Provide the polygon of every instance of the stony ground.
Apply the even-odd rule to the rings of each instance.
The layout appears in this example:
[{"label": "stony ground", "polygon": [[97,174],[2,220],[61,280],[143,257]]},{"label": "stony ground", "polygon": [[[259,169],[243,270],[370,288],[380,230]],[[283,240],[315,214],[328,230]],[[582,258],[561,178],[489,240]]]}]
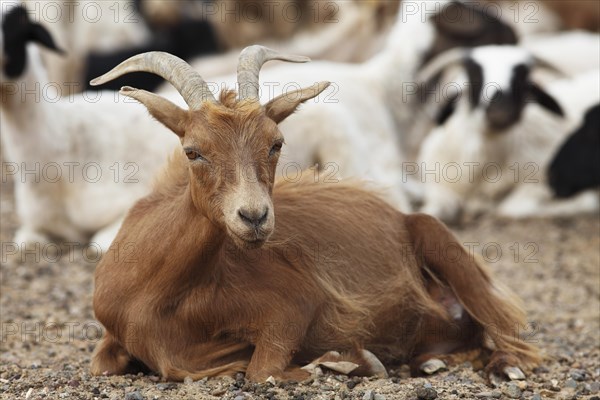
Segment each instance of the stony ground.
[{"label": "stony ground", "polygon": [[495,388],[487,386],[481,372],[474,371],[470,364],[457,365],[431,378],[409,378],[406,367],[391,370],[390,379],[366,379],[327,375],[306,384],[256,385],[245,382],[243,377],[180,383],[162,382],[154,375],[135,375],[115,377],[91,377],[88,373],[91,353],[100,335],[100,328],[94,321],[91,306],[95,252],[79,247],[72,249],[63,245],[55,256],[57,248],[42,249],[40,259],[31,254],[20,266],[4,262],[16,225],[12,181],[1,185],[1,237],[2,243],[1,288],[0,399],[210,399],[223,398],[236,400],[269,398],[286,399],[440,399],[509,398],[600,399],[600,219],[598,215],[566,219],[531,220],[518,222],[485,217],[465,221],[456,230],[462,240],[476,252],[485,257],[499,278],[515,290],[523,299],[531,321],[527,336],[538,342],[547,360],[524,381]]}]

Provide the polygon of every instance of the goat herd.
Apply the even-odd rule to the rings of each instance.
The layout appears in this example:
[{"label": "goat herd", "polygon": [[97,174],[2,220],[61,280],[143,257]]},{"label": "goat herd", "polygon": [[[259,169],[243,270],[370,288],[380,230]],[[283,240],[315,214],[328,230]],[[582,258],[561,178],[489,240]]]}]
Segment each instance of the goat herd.
[{"label": "goat herd", "polygon": [[[309,379],[317,364],[345,374],[387,376],[386,366],[409,363],[412,375],[434,374],[451,361],[482,358],[490,381],[520,380],[541,361],[538,349],[518,336],[526,318],[513,293],[494,278],[480,259],[470,254],[442,222],[455,223],[462,213],[488,212],[511,218],[561,216],[597,212],[600,207],[600,38],[596,32],[555,31],[558,17],[546,8],[544,18],[506,17],[511,8],[502,2],[481,3],[444,0],[421,2],[331,2],[339,13],[339,23],[270,42],[279,52],[259,44],[211,57],[191,58],[221,50],[227,35],[206,21],[182,20],[165,35],[143,33],[144,39],[128,49],[123,35],[105,33],[115,54],[91,52],[71,63],[79,77],[95,78],[82,93],[65,93],[65,81],[56,84],[58,54],[69,54],[59,39],[72,40],[67,33],[55,33],[31,10],[34,2],[1,5],[1,90],[3,175],[14,178],[19,225],[12,247],[2,245],[12,262],[22,262],[23,254],[57,240],[96,244],[103,254],[95,269],[94,312],[105,332],[91,359],[92,374],[126,374],[140,364],[169,380],[199,379],[243,372],[252,381]],[[148,2],[136,1],[138,11],[153,29]],[[100,90],[116,80],[124,83],[119,92]],[[257,21],[250,31],[270,30]],[[299,49],[320,60],[309,62]],[[92,30],[89,41],[105,34]],[[182,17],[161,11],[165,19]],[[205,2],[181,1],[188,7]],[[393,18],[389,32],[381,26]],[[264,66],[271,59],[287,62]]]}]

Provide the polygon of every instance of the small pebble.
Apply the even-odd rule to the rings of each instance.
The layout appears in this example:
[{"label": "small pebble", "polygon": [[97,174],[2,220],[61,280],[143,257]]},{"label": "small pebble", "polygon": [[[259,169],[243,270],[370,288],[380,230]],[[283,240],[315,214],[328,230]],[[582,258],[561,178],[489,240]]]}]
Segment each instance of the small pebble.
[{"label": "small pebble", "polygon": [[538,393],[536,393],[532,396],[531,400],[542,400],[542,398],[540,394]]},{"label": "small pebble", "polygon": [[217,397],[221,396],[226,393],[226,389],[216,389],[211,392],[211,395]]},{"label": "small pebble", "polygon": [[526,381],[522,380],[520,381],[515,381],[511,383],[513,383],[519,387],[522,391],[526,390],[528,387],[528,383]]},{"label": "small pebble", "polygon": [[357,384],[352,380],[351,380],[346,383],[346,384],[348,388],[348,389],[352,390]]},{"label": "small pebble", "polygon": [[436,390],[431,387],[422,386],[417,389],[416,394],[418,399],[423,400],[432,400],[437,398],[437,394]]},{"label": "small pebble", "polygon": [[245,400],[245,396],[243,395],[239,395],[235,397],[234,400]]},{"label": "small pebble", "polygon": [[125,400],[144,400],[144,396],[138,391],[134,391],[134,392],[127,393],[125,396]]},{"label": "small pebble", "polygon": [[574,389],[575,388],[577,387],[577,383],[574,379],[570,378],[565,382],[565,387]]},{"label": "small pebble", "polygon": [[189,384],[187,385],[194,383],[193,378],[189,377],[191,376],[186,376],[184,379],[184,384]]},{"label": "small pebble", "polygon": [[372,390],[367,390],[364,394],[362,398],[362,400],[374,400],[374,394]]},{"label": "small pebble", "polygon": [[477,394],[476,395],[477,398],[490,399],[500,398],[501,397],[501,393],[496,391],[488,391],[484,392],[481,392]]},{"label": "small pebble", "polygon": [[170,383],[159,383],[158,385],[157,383],[157,388],[162,391],[174,389],[176,386],[176,384]]},{"label": "small pebble", "polygon": [[68,385],[71,387],[75,388],[79,386],[80,384],[81,383],[77,380],[72,380],[68,382]]},{"label": "small pebble", "polygon": [[520,388],[515,384],[511,382],[503,389],[503,393],[508,397],[512,399],[519,399],[521,396],[522,392]]},{"label": "small pebble", "polygon": [[570,372],[570,377],[576,381],[584,381],[586,377],[586,372],[583,370],[577,369],[575,369]]},{"label": "small pebble", "polygon": [[374,400],[386,400],[386,397],[383,395],[379,394],[375,394],[374,396]]}]

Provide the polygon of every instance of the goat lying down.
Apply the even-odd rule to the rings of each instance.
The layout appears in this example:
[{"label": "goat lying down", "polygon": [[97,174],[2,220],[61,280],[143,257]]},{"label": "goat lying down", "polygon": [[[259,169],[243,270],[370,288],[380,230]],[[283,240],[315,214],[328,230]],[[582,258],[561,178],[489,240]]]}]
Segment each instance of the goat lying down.
[{"label": "goat lying down", "polygon": [[372,192],[350,183],[274,183],[275,170],[284,140],[277,126],[303,102],[320,94],[330,83],[324,82],[274,98],[262,107],[258,95],[258,72],[266,60],[307,61],[304,57],[282,55],[261,46],[251,46],[241,53],[238,69],[239,97],[226,89],[216,101],[203,79],[185,62],[167,53],[147,53],[132,57],[91,83],[100,84],[135,70],[157,73],[172,83],[190,106],[188,111],[157,95],[126,86],[121,92],[143,103],[152,115],[180,137],[182,148],[175,152],[151,194],[138,201],[130,211],[109,250],[97,266],[95,278],[94,312],[107,331],[92,356],[92,374],[124,374],[135,359],[170,380],[226,375],[242,370],[250,380],[309,378],[310,373],[297,367],[326,353],[324,359],[356,363],[355,374],[386,374],[380,362],[410,362],[414,372],[432,372],[461,352],[488,354],[487,370],[491,377],[524,378],[522,370],[538,363],[537,349],[519,338],[514,329],[524,323],[524,315],[515,300],[436,218],[421,214],[404,215]]},{"label": "goat lying down", "polygon": [[[545,177],[553,155],[567,136],[579,125],[586,110],[600,99],[600,75],[597,69],[553,82],[544,89],[531,79],[531,71],[544,63],[519,46],[500,46],[484,46],[471,50],[452,50],[441,55],[423,70],[422,80],[437,76],[452,65],[461,65],[465,70],[454,81],[460,89],[448,95],[436,118],[438,125],[424,141],[418,158],[424,184],[424,204],[422,211],[447,221],[454,221],[464,207],[468,209],[480,200],[487,205],[498,205],[493,209],[500,215],[513,218],[566,215],[596,211],[600,206],[598,194],[593,191],[584,191],[566,199],[555,199]],[[435,170],[435,180],[427,173]],[[440,172],[448,168],[446,176]]]}]

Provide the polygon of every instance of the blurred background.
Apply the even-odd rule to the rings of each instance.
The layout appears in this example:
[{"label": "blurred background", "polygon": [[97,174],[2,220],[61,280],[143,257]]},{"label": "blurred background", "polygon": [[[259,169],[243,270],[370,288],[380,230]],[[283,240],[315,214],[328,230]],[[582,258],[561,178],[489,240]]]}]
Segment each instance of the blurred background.
[{"label": "blurred background", "polygon": [[[150,90],[176,101],[171,89],[157,76],[138,72],[97,88],[88,83],[132,55],[153,50],[170,52],[188,61],[204,78],[233,86],[238,56],[243,47],[258,43],[284,52],[312,57],[313,63],[296,66],[265,66],[261,76],[274,82],[295,81],[308,85],[325,79],[336,83],[337,91],[322,94],[336,103],[307,104],[281,125],[287,149],[282,160],[304,167],[335,165],[335,177],[362,177],[393,188],[389,200],[405,212],[424,211],[443,219],[523,300],[532,324],[527,328],[549,360],[525,383],[507,394],[504,387],[492,395],[482,376],[464,364],[429,380],[443,398],[597,398],[600,388],[600,199],[600,83],[600,2],[596,0],[476,0],[472,1],[314,0],[105,0],[2,1],[0,107],[2,179],[0,188],[2,256],[0,274],[2,333],[0,344],[0,394],[12,398],[123,398],[128,393],[140,392],[140,398],[172,399],[220,397],[230,384],[211,380],[205,385],[158,386],[156,377],[89,377],[89,358],[97,339],[92,308],[93,268],[131,205],[151,190],[153,175],[180,143],[136,104],[124,104],[114,91],[96,104],[93,90],[117,90],[125,84]],[[384,393],[387,399],[415,398],[405,369],[398,368],[385,383],[364,380],[353,393],[344,382],[331,380],[310,388],[277,389],[277,398],[320,398],[328,386],[360,399],[367,388]],[[499,166],[505,179],[461,182],[444,175],[444,167],[475,162]],[[54,181],[44,166],[60,165],[65,178],[70,163],[99,163],[107,181]],[[138,183],[112,186],[115,162],[135,164]],[[494,101],[471,101],[472,86],[499,86],[511,96]],[[442,89],[456,84],[470,94],[462,101]],[[440,4],[471,12],[440,17]],[[48,92],[21,86],[23,75]],[[509,51],[476,49],[488,45],[511,45]],[[421,85],[405,97],[406,82]],[[26,17],[10,10],[23,3]],[[34,48],[41,53],[41,63],[30,57]],[[49,337],[57,328],[63,337]],[[251,393],[246,398],[261,398],[262,394]],[[489,128],[498,119],[502,128]]]},{"label": "blurred background", "polygon": [[[68,85],[62,88],[66,94],[84,90],[89,79],[99,75],[129,56],[142,51],[158,50],[171,52],[188,61],[228,52],[237,55],[240,49],[248,45],[258,43],[319,59],[344,62],[359,62],[367,60],[383,48],[385,39],[396,19],[400,1],[388,0],[358,0],[326,1],[296,0],[262,1],[206,0],[187,0],[165,1],[160,0],[70,1],[51,2],[28,0],[27,5],[33,19],[38,20],[49,29],[59,46],[66,50],[65,58],[44,53],[51,82],[77,82],[80,86]],[[523,1],[483,0],[471,3],[491,11],[513,26],[521,37],[535,33],[580,29],[597,32],[599,28],[598,4],[593,0],[550,1]],[[230,59],[222,58],[220,63],[204,63],[202,74],[207,77],[225,75],[235,67]]]}]

